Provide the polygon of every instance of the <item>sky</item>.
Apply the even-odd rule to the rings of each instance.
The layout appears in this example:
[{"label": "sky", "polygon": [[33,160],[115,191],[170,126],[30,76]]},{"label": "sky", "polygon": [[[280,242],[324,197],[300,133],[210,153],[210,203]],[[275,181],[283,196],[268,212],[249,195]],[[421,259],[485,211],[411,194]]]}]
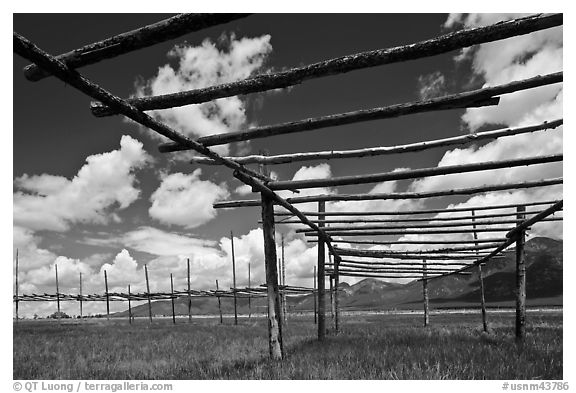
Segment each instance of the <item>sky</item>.
[{"label": "sky", "polygon": [[[89,111],[90,98],[52,77],[32,84],[21,75],[27,60],[13,55],[13,254],[18,248],[20,293],[55,293],[54,267],[57,263],[61,293],[78,293],[78,273],[84,274],[84,293],[104,293],[103,270],[107,271],[111,291],[144,290],[144,263],[149,267],[152,291],[169,290],[169,274],[174,273],[176,288],[183,288],[186,278],[186,257],[191,259],[193,288],[212,289],[217,278],[225,289],[232,285],[229,235],[233,230],[239,287],[247,284],[247,267],[250,262],[253,282],[264,283],[263,247],[258,208],[214,210],[211,205],[218,200],[256,198],[226,168],[188,164],[189,152],[161,154],[156,147],[164,141],[152,132],[119,117],[94,118]],[[408,44],[462,28],[490,24],[520,16],[516,14],[258,14],[80,69],[81,73],[119,97],[163,94],[218,84],[368,50]],[[189,136],[194,137],[367,108],[383,106],[479,88],[563,70],[563,40],[561,27],[464,50],[404,63],[388,65],[310,81],[288,89],[218,100],[212,103],[154,112],[154,116]],[[270,154],[395,145],[437,139],[508,126],[526,126],[562,117],[563,85],[558,84],[503,96],[498,107],[443,111],[361,123],[216,147],[220,154],[241,155],[265,151]],[[463,147],[381,157],[277,165],[269,168],[282,180],[320,178],[508,159],[563,153],[562,127],[556,130],[504,138]],[[166,14],[14,14],[14,30],[54,55],[171,16]],[[421,191],[441,190],[563,176],[561,162],[530,167],[320,190],[303,190],[300,194]],[[404,210],[526,202],[562,198],[562,186],[548,188],[425,200],[327,203],[327,211],[360,210]],[[312,272],[318,250],[294,232],[295,226],[277,226],[277,240],[285,236],[287,284],[312,286]],[[562,223],[543,223],[533,226],[530,236],[562,237]],[[22,316],[53,313],[54,304],[26,303],[20,305]],[[104,312],[104,303],[84,306],[87,313]],[[64,304],[64,312],[77,313],[77,304]],[[122,304],[113,304],[113,311],[124,308]],[[304,211],[316,206],[296,205]],[[406,235],[418,239],[424,235]],[[53,27],[66,25],[68,30]]]}]

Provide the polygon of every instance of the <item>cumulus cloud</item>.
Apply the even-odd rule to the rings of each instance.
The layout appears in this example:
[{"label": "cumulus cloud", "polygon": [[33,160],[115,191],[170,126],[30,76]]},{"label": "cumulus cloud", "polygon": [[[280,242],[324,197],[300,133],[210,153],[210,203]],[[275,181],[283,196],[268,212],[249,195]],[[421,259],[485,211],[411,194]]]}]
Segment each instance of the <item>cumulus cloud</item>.
[{"label": "cumulus cloud", "polygon": [[[228,39],[222,37],[220,46],[208,39],[204,40],[200,46],[177,46],[168,53],[169,57],[177,60],[179,66],[173,67],[169,64],[159,67],[157,75],[151,79],[138,85],[136,96],[159,95],[191,90],[245,79],[261,69],[272,49],[269,34],[258,37],[237,39],[233,33]],[[206,103],[152,112],[154,116],[172,126],[187,136],[194,137],[225,133],[239,129],[246,124],[246,105],[239,97],[228,97]],[[220,153],[228,154],[228,145],[214,148]]]},{"label": "cumulus cloud", "polygon": [[40,230],[65,231],[69,229],[71,224],[83,222],[98,223],[105,223],[112,219],[118,219],[113,210],[126,208],[138,199],[140,192],[136,185],[135,170],[143,167],[150,159],[141,142],[126,135],[121,138],[120,149],[87,157],[86,162],[73,179],[48,174],[36,175],[24,175],[14,180],[16,191],[13,197],[13,215],[15,225],[35,231]]},{"label": "cumulus cloud", "polygon": [[210,181],[200,179],[202,169],[197,169],[191,174],[176,173],[163,176],[161,184],[151,196],[152,205],[149,209],[149,213],[152,218],[169,225],[177,225],[189,228],[195,228],[211,220],[216,216],[216,212],[212,205],[216,200],[227,198],[229,193],[225,184],[216,184]]}]

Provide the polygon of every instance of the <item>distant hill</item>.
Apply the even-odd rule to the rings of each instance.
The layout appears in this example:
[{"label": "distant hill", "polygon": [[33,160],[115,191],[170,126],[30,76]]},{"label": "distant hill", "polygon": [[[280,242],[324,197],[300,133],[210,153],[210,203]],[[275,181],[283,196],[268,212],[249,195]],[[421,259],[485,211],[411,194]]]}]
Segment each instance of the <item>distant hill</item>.
[{"label": "distant hill", "polygon": [[[563,242],[549,238],[537,237],[526,242],[527,284],[527,304],[544,305],[562,305]],[[414,281],[405,284],[393,283],[378,279],[368,278],[353,285],[344,282],[340,284],[340,304],[343,310],[379,310],[420,308],[422,300],[422,282]],[[479,301],[479,282],[476,268],[470,268],[471,276],[449,276],[431,280],[428,285],[431,304],[435,307],[454,307],[477,306]],[[515,253],[514,250],[505,253],[505,258],[494,260],[483,266],[485,296],[488,306],[510,306],[514,304],[515,273]],[[192,298],[192,315],[218,315],[218,303],[216,298]],[[307,311],[313,310],[314,295],[288,298],[288,308],[290,312]],[[171,301],[156,301],[152,303],[153,315],[171,315]],[[251,298],[252,313],[266,313],[266,298],[261,298]],[[187,297],[175,300],[176,315],[187,315]],[[222,312],[229,315],[233,313],[233,300],[229,298],[221,298]],[[148,304],[141,304],[132,308],[133,314],[137,316],[148,316]],[[248,299],[238,298],[238,313],[248,314]],[[127,317],[127,310],[113,315],[120,317]]]}]

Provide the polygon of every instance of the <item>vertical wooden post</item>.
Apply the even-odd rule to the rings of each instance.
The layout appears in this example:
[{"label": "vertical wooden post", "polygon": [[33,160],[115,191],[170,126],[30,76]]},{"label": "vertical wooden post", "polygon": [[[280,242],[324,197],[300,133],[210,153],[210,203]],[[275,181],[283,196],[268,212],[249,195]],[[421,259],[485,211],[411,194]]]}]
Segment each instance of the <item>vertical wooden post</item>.
[{"label": "vertical wooden post", "polygon": [[152,316],[152,310],[150,293],[149,280],[148,274],[147,265],[144,265],[147,293],[148,308],[149,314],[149,321],[151,325],[153,321]]},{"label": "vertical wooden post", "polygon": [[18,324],[19,318],[19,297],[18,299],[19,293],[19,251],[17,248],[16,252],[16,256],[15,277],[15,305],[16,321]]},{"label": "vertical wooden post", "polygon": [[237,304],[236,282],[235,256],[234,247],[234,240],[233,233],[231,230],[230,234],[231,244],[231,250],[233,273],[233,288],[234,310],[234,325],[238,325]]},{"label": "vertical wooden post", "polygon": [[174,292],[173,279],[173,275],[171,272],[170,276],[171,292],[171,298],[172,316],[173,324],[176,324],[175,313],[175,305]]},{"label": "vertical wooden post", "polygon": [[[282,284],[285,288],[286,285],[285,276],[285,269],[286,271],[285,264],[285,256],[284,241],[284,237],[282,234],[281,241],[281,258],[282,262],[281,279]],[[282,299],[282,308],[284,320],[286,323],[287,317],[287,307],[286,300],[285,289],[283,290]]]},{"label": "vertical wooden post", "polygon": [[[482,267],[480,263],[477,266],[480,288],[480,294],[481,308],[483,328],[483,332],[488,332],[487,315],[486,311],[484,283],[483,280]],[[475,212],[472,208],[471,212],[472,218],[472,222],[475,222]],[[478,236],[476,231],[473,232],[474,240],[476,241],[478,240]],[[476,230],[476,224],[473,224],[473,229]],[[475,246],[478,247],[479,243],[475,241]],[[476,254],[479,254],[479,250],[476,250]]]},{"label": "vertical wooden post", "polygon": [[[318,340],[322,342],[325,338],[325,244],[322,238],[318,236],[318,269],[317,273],[318,287]],[[325,212],[325,201],[318,201],[318,212],[321,213]],[[318,227],[324,227],[324,223],[325,215],[319,215],[318,218],[319,222]]]},{"label": "vertical wooden post", "polygon": [[314,324],[317,324],[317,287],[316,283],[317,277],[316,270],[316,266],[314,266],[313,271],[313,286],[314,292],[313,290],[314,299],[314,303],[313,307],[314,311]]},{"label": "vertical wooden post", "polygon": [[334,321],[335,333],[338,334],[340,326],[339,317],[339,271],[340,257],[335,255],[334,260],[335,264],[334,265],[334,285],[335,289],[334,296],[334,308],[335,316]]},{"label": "vertical wooden post", "polygon": [[[251,288],[251,265],[249,261],[248,266],[248,288]],[[249,292],[248,299],[248,306],[249,316],[247,317],[251,318],[251,295]]]},{"label": "vertical wooden post", "polygon": [[[525,245],[525,231],[520,231],[517,236],[516,245],[516,330],[516,339],[520,341],[524,339],[525,333],[526,303],[526,271],[524,245]],[[525,206],[519,206],[517,209],[517,219],[521,220],[525,220]]]},{"label": "vertical wooden post", "polygon": [[190,324],[192,321],[191,306],[192,308],[191,295],[191,290],[190,269],[190,260],[191,259],[187,258],[187,283],[188,297],[187,295],[188,303],[188,319]]},{"label": "vertical wooden post", "polygon": [[274,210],[274,204],[272,199],[265,193],[261,193],[263,233],[264,239],[265,264],[267,289],[268,311],[269,352],[272,359],[279,360],[283,358],[282,317],[281,319],[280,299],[278,291],[278,287],[276,265],[277,258],[276,254],[275,235]]},{"label": "vertical wooden post", "polygon": [[57,318],[60,323],[61,314],[60,305],[60,303],[59,282],[58,281],[58,271],[57,264],[55,264],[55,270],[56,286],[57,306]]},{"label": "vertical wooden post", "polygon": [[80,271],[79,276],[79,297],[80,313],[80,317],[82,320],[83,316],[83,307],[82,282],[82,274]]},{"label": "vertical wooden post", "polygon": [[[219,312],[220,324],[223,324],[223,319],[221,305],[221,300],[219,295],[217,295],[218,305]],[[216,279],[216,289],[218,292],[219,288],[218,279],[217,281]]]},{"label": "vertical wooden post", "polygon": [[429,324],[429,307],[428,288],[427,271],[427,267],[426,260],[423,260],[423,288],[424,320],[424,325],[426,328]]},{"label": "vertical wooden post", "polygon": [[334,317],[334,298],[333,294],[334,290],[333,281],[333,275],[330,275],[329,277],[329,281],[330,301],[330,310],[331,318],[333,321]]},{"label": "vertical wooden post", "polygon": [[110,318],[109,295],[108,284],[107,277],[107,273],[105,269],[104,271],[105,288],[106,306],[106,315],[108,322]]},{"label": "vertical wooden post", "polygon": [[128,314],[129,324],[133,323],[132,322],[132,316],[131,299],[131,288],[129,284],[128,287]]}]

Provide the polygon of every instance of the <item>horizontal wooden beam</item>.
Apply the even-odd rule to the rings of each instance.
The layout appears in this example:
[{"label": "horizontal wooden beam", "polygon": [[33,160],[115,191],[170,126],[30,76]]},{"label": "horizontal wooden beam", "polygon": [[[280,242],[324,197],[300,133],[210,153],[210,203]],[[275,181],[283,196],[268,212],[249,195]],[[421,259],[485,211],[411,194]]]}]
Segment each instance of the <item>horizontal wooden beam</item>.
[{"label": "horizontal wooden beam", "polygon": [[[476,187],[438,191],[409,193],[391,193],[337,194],[327,194],[298,197],[286,198],[287,202],[294,204],[313,202],[322,200],[327,201],[354,201],[377,200],[396,200],[423,199],[437,197],[464,195],[469,195],[493,191],[500,191],[514,189],[523,189],[559,185],[563,183],[563,178],[555,178],[551,179],[494,185],[487,185]],[[213,208],[228,208],[249,207],[260,206],[260,200],[238,200],[236,201],[224,201],[213,204]],[[371,215],[369,212],[327,212],[326,216],[363,215]],[[375,212],[372,215],[392,215],[405,214],[401,212]],[[495,207],[481,207],[477,210],[496,209]],[[318,212],[305,212],[306,215],[314,215]],[[470,207],[458,211],[470,210],[474,208]],[[411,214],[423,214],[425,213],[412,212]],[[443,211],[438,209],[437,214]],[[284,214],[280,212],[279,215]]]},{"label": "horizontal wooden beam", "polygon": [[396,252],[388,250],[378,250],[358,249],[354,249],[335,247],[336,252],[341,256],[350,256],[368,258],[374,258],[407,259],[405,260],[413,259],[420,260],[424,259],[437,260],[474,260],[487,255],[490,253],[483,253],[466,255],[456,254],[458,255],[450,254],[418,253],[410,253]]},{"label": "horizontal wooden beam", "polygon": [[273,181],[268,183],[268,187],[272,190],[301,189],[353,185],[401,180],[418,179],[426,177],[441,176],[451,174],[457,174],[491,170],[557,162],[563,161],[563,154],[556,154],[554,155],[549,155],[525,158],[467,164],[463,164],[426,168],[413,169],[373,174],[336,177],[325,179],[315,179],[280,181]]},{"label": "horizontal wooden beam", "polygon": [[[476,233],[491,232],[507,232],[514,228],[481,228],[477,229],[459,229],[453,230],[447,229],[437,230],[433,229],[417,231],[419,230],[386,230],[364,231],[360,230],[348,231],[343,230],[339,231],[334,231],[329,233],[330,236],[368,236],[391,235],[425,234],[460,234],[478,232]],[[305,233],[305,236],[313,237],[318,235],[315,233]]]},{"label": "horizontal wooden beam", "polygon": [[[424,262],[417,262],[409,261],[411,262],[400,261],[388,262],[351,260],[346,259],[342,258],[339,265],[353,264],[363,266],[367,265],[368,266],[424,266]],[[426,266],[432,266],[436,265],[443,266],[467,266],[471,264],[464,262],[436,262],[432,261],[430,262],[426,261]]]},{"label": "horizontal wooden beam", "polygon": [[[205,146],[212,146],[301,132],[307,132],[324,128],[369,121],[386,119],[413,114],[442,110],[497,105],[499,99],[495,96],[562,82],[564,75],[560,72],[543,76],[538,76],[520,81],[516,81],[499,86],[491,87],[424,100],[391,105],[390,106],[359,110],[284,123],[255,127],[244,130],[230,132],[223,134],[216,134],[198,138],[197,141]],[[188,150],[185,146],[169,143],[158,147],[161,152]]]},{"label": "horizontal wooden beam", "polygon": [[[176,38],[186,34],[246,17],[250,14],[180,14],[173,17],[93,43],[57,56],[57,59],[64,63],[70,68],[78,68],[150,46]],[[24,67],[24,76],[31,81],[38,81],[51,75],[50,73],[34,64]],[[102,14],[101,24],[106,25],[106,15]]]},{"label": "horizontal wooden beam", "polygon": [[[131,99],[129,102],[142,110],[163,109],[205,102],[220,98],[253,93],[294,86],[308,80],[339,74],[361,69],[439,55],[470,46],[504,39],[562,25],[563,21],[563,14],[543,15],[539,14],[509,21],[505,21],[492,25],[461,30],[413,44],[390,48],[373,50],[331,59],[281,72],[261,75],[247,79],[216,86],[159,96]],[[97,116],[104,116],[116,113],[102,105],[92,104],[92,112]]]},{"label": "horizontal wooden beam", "polygon": [[[353,230],[405,229],[435,228],[439,228],[481,226],[490,226],[506,224],[514,224],[523,222],[525,220],[515,219],[508,220],[484,220],[476,222],[451,222],[431,223],[411,225],[342,225],[326,227],[325,230],[328,234],[336,231]],[[553,217],[549,218],[545,218],[539,221],[559,221],[563,220],[563,217]],[[295,233],[308,233],[312,230],[306,229],[296,229]]]},{"label": "horizontal wooden beam", "polygon": [[[421,279],[422,275],[413,275],[408,274],[404,275],[396,274],[360,273],[343,272],[339,272],[339,276],[356,277],[370,278],[393,279]],[[469,275],[469,272],[455,272],[451,274],[458,275]],[[439,274],[441,275],[436,276],[436,273],[430,275],[430,277],[441,277],[445,275]],[[328,276],[334,273],[331,271],[326,271]]]},{"label": "horizontal wooden beam", "polygon": [[[423,245],[433,245],[447,244],[451,245],[456,244],[464,244],[487,243],[496,243],[495,247],[507,240],[505,237],[503,238],[498,238],[480,239],[476,240],[472,239],[468,240],[436,240],[438,241],[430,240],[398,240],[390,241],[368,240],[339,239],[333,239],[334,244],[342,243],[351,244],[378,245],[397,245],[402,244],[406,245],[410,244]],[[306,241],[310,243],[317,243],[317,239],[306,238]]]},{"label": "horizontal wooden beam", "polygon": [[[563,119],[558,119],[552,121],[526,127],[507,128],[475,133],[457,136],[443,139],[420,142],[396,146],[376,147],[352,150],[336,151],[332,150],[328,151],[285,154],[269,156],[261,155],[252,155],[240,157],[226,157],[242,164],[262,164],[266,165],[277,164],[282,164],[315,160],[326,160],[367,157],[422,151],[440,147],[469,144],[484,140],[492,140],[503,137],[523,134],[546,130],[555,129],[563,124]],[[193,157],[190,162],[191,164],[218,165],[215,161],[205,157]]]},{"label": "horizontal wooden beam", "polygon": [[343,268],[338,270],[340,274],[344,272],[349,273],[376,273],[401,274],[405,273],[410,274],[421,274],[426,271],[432,274],[440,274],[449,273],[454,271],[457,269],[432,269],[428,270],[418,269],[403,269],[371,268]]}]

